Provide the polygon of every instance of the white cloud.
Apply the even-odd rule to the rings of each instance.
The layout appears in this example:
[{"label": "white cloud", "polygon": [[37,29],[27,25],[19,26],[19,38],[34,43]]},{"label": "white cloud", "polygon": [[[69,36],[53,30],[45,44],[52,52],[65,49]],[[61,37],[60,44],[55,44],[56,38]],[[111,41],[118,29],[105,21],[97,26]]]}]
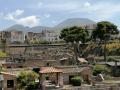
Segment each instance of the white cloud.
[{"label": "white cloud", "polygon": [[11,14],[7,14],[4,18],[4,19],[9,20],[14,20],[16,18]]},{"label": "white cloud", "polygon": [[39,18],[38,18],[35,16],[28,16],[28,17],[17,19],[16,20],[17,23],[25,26],[31,26],[29,27],[37,26],[39,23]]},{"label": "white cloud", "polygon": [[4,18],[4,19],[9,20],[15,20],[16,17],[22,15],[24,12],[24,10],[17,9],[15,12],[8,13]]},{"label": "white cloud", "polygon": [[26,26],[31,26],[29,27],[37,26],[39,23],[39,18],[36,16],[29,16],[22,18],[18,18],[18,16],[21,16],[24,12],[24,10],[22,10],[18,9],[14,12],[9,13],[5,16],[4,17],[5,20],[9,20],[13,21],[18,24],[20,24]]},{"label": "white cloud", "polygon": [[92,2],[92,4],[90,0],[88,1],[90,2],[86,2],[83,0],[78,1],[76,0],[67,2],[68,0],[66,1],[67,3],[62,2],[64,1],[54,2],[55,3],[51,2],[47,3],[43,5],[42,6],[40,9],[41,10],[45,10],[43,11],[57,14],[60,13],[64,15],[70,15],[70,14],[74,16],[77,16],[79,13],[79,17],[85,17],[92,18],[98,21],[99,20],[105,20],[110,19],[115,16],[119,14],[118,13],[120,14],[120,3],[117,3],[117,4],[110,1],[110,2],[104,0],[96,2]]},{"label": "white cloud", "polygon": [[88,13],[88,16],[92,16],[92,18],[95,18],[97,20],[104,20],[109,19],[118,14],[119,12],[120,14],[120,5],[119,4],[117,5],[118,4],[107,3],[103,2],[105,3],[100,3],[89,6],[89,8],[85,8],[81,9],[84,10],[82,11]]},{"label": "white cloud", "polygon": [[91,6],[91,3],[87,2],[86,3],[85,1],[84,6],[87,7]]},{"label": "white cloud", "polygon": [[67,13],[73,14],[77,14],[75,13],[80,14],[84,14],[84,18],[85,17],[91,18],[97,21],[104,20],[108,20],[117,15],[120,14],[120,4],[116,4],[109,2],[110,3],[106,2],[101,2],[92,4],[88,2],[86,2],[85,4],[84,2],[84,7],[82,6],[78,6],[78,9],[70,9],[72,10]]},{"label": "white cloud", "polygon": [[[95,1],[95,2],[91,0],[64,0],[66,1],[62,0],[45,0],[41,2],[41,0],[39,0],[39,2],[38,3],[34,5],[34,2],[31,7],[32,8],[29,8],[31,11],[35,9],[36,11],[38,10],[39,15],[41,15],[43,19],[47,18],[47,19],[51,18],[49,17],[54,18],[53,15],[54,15],[56,19],[58,15],[60,17],[58,18],[71,17],[85,17],[90,18],[97,21],[102,20],[108,20],[112,18],[112,20],[114,16],[118,16],[120,13],[120,3],[116,3],[111,1],[108,2],[107,0],[103,0]],[[24,10],[17,9],[16,11],[9,13],[6,15],[5,14],[3,15],[1,13],[0,17],[3,16],[8,20],[11,20],[15,22],[23,25],[34,26],[38,25],[40,22],[39,23],[39,18],[37,18],[37,17],[33,15],[32,17],[32,15],[25,17],[22,16],[22,18],[18,17],[19,16],[23,14],[24,12]],[[53,22],[53,24],[57,22],[51,21],[52,24]],[[52,17],[50,16],[52,15]],[[39,13],[40,12],[42,13]]]},{"label": "white cloud", "polygon": [[16,10],[13,14],[16,16],[22,15],[24,12],[24,10],[23,10],[17,9],[19,10]]}]

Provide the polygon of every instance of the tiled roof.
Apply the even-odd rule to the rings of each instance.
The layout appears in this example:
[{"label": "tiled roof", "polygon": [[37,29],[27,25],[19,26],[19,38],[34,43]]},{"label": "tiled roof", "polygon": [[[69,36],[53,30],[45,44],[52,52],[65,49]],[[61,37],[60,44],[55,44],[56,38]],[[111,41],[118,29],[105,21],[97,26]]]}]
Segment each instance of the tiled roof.
[{"label": "tiled roof", "polygon": [[17,76],[20,72],[24,71],[28,71],[27,72],[32,70],[30,69],[13,69],[11,70],[7,70],[3,72],[0,73],[3,74],[8,75]]},{"label": "tiled roof", "polygon": [[1,74],[7,75],[16,76],[18,74],[15,72],[1,72]]},{"label": "tiled roof", "polygon": [[52,67],[41,67],[40,70],[39,74],[40,73],[58,73],[63,72],[61,71],[63,70]]}]

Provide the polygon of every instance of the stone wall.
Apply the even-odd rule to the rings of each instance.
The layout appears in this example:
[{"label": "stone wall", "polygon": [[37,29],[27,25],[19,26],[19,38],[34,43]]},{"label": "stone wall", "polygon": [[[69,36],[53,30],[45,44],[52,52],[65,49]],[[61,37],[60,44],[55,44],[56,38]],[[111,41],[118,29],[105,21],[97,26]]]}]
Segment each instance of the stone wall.
[{"label": "stone wall", "polygon": [[[17,76],[15,76],[11,74],[12,75],[5,73],[2,74],[4,79],[2,83],[4,83],[2,85],[4,86],[2,86],[4,90],[16,90],[17,86],[16,83],[17,85],[16,77]],[[14,81],[14,85],[13,88],[8,88],[7,85],[7,80],[13,80]]]},{"label": "stone wall", "polygon": [[80,86],[72,87],[73,86],[68,87],[64,87],[60,89],[50,89],[53,90],[120,90],[120,86],[117,84],[111,84],[107,85],[105,84],[101,84],[103,85],[98,85],[94,86],[88,85],[84,86],[86,85],[82,86]]}]

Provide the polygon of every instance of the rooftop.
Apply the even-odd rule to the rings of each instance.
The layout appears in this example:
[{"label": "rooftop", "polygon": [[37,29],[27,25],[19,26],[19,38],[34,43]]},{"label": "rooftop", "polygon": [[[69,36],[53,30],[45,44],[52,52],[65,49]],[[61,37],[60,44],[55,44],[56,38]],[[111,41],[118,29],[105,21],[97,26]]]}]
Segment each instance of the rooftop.
[{"label": "rooftop", "polygon": [[47,73],[61,73],[62,71],[63,70],[52,67],[41,67],[40,70],[39,74],[40,73],[44,73],[42,74]]}]

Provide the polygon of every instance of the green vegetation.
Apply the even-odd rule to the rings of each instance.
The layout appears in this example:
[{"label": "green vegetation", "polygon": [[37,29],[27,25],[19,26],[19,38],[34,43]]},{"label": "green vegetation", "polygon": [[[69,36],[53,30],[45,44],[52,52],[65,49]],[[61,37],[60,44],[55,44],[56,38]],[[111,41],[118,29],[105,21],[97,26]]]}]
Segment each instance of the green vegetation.
[{"label": "green vegetation", "polygon": [[39,44],[51,44],[53,42],[45,41],[40,41]]},{"label": "green vegetation", "polygon": [[[105,61],[103,56],[102,58],[100,57],[104,55],[104,44],[103,44],[89,43],[91,44],[81,45],[80,44],[80,48],[84,56],[90,55],[94,55],[97,56],[97,59],[101,58],[100,59],[100,60],[104,60]],[[107,55],[106,59],[107,58],[110,56],[119,56],[120,54],[120,42],[118,41],[112,40],[112,41],[107,43],[106,48],[106,57]],[[119,57],[118,59],[120,59]]]},{"label": "green vegetation", "polygon": [[110,22],[106,21],[101,21],[103,22],[99,22],[98,21],[97,26],[95,30],[93,30],[92,34],[92,38],[95,39],[100,39],[101,41],[106,39],[106,35],[112,35],[120,33],[119,32],[116,25]]},{"label": "green vegetation", "polygon": [[37,79],[38,79],[39,75],[34,72],[30,71],[32,72],[24,72],[26,71],[22,72],[17,76],[17,80],[18,86],[20,89],[29,90],[33,90],[37,87],[38,83],[34,81]]},{"label": "green vegetation", "polygon": [[93,75],[96,76],[99,74],[103,73],[107,73],[106,74],[110,72],[110,70],[104,65],[95,65],[93,71]]},{"label": "green vegetation", "polygon": [[118,55],[119,57],[120,53],[120,42],[114,42],[116,43],[111,43],[107,44],[106,48],[109,55]]},{"label": "green vegetation", "polygon": [[[86,57],[87,57],[88,54],[91,54],[99,57],[100,56],[104,56],[102,60],[107,61],[108,56],[107,58],[108,55],[114,56],[112,55],[120,55],[120,42],[115,40],[111,40],[111,35],[115,35],[119,33],[118,29],[116,25],[110,22],[107,21],[97,22],[97,27],[93,31],[91,37],[92,41],[93,39],[93,44],[92,45],[90,41],[90,43],[85,49],[85,45],[82,46],[84,47],[81,47],[79,42],[82,42],[83,45],[89,38],[89,35],[87,31],[87,30],[84,29],[80,27],[75,26],[73,27],[66,28],[61,31],[60,38],[67,42],[67,43],[71,43],[68,45],[71,45],[72,48],[71,48],[74,52],[75,60],[77,61],[78,56],[81,57],[81,56]],[[95,42],[99,42],[100,44],[98,45],[94,43]],[[97,41],[98,40],[100,41]]]},{"label": "green vegetation", "polygon": [[67,43],[71,43],[71,45],[74,49],[73,48],[74,51],[76,63],[77,62],[78,62],[77,58],[78,60],[78,55],[80,54],[79,49],[79,45],[80,43],[78,42],[85,43],[88,38],[89,34],[88,34],[87,30],[86,30],[81,27],[73,26],[75,27],[66,28],[61,31],[60,38],[67,42]]},{"label": "green vegetation", "polygon": [[75,42],[78,43],[80,41],[84,43],[86,41],[88,34],[87,30],[86,30],[81,27],[73,26],[75,27],[66,28],[61,31],[61,33],[60,38],[66,41],[67,42],[73,42],[71,43]]},{"label": "green vegetation", "polygon": [[101,44],[103,41],[104,45],[104,59],[106,62],[106,56],[107,52],[106,54],[107,49],[106,51],[107,44],[111,37],[111,35],[114,35],[119,33],[118,29],[116,25],[110,22],[106,21],[101,21],[103,22],[99,22],[98,21],[97,26],[95,30],[93,30],[92,35],[92,40],[93,38],[96,42],[97,39],[99,39]]},{"label": "green vegetation", "polygon": [[0,57],[6,57],[7,55],[5,52],[1,51],[0,52]]},{"label": "green vegetation", "polygon": [[71,78],[71,84],[74,86],[80,86],[82,81],[80,77],[78,76],[74,76],[76,77]]}]

